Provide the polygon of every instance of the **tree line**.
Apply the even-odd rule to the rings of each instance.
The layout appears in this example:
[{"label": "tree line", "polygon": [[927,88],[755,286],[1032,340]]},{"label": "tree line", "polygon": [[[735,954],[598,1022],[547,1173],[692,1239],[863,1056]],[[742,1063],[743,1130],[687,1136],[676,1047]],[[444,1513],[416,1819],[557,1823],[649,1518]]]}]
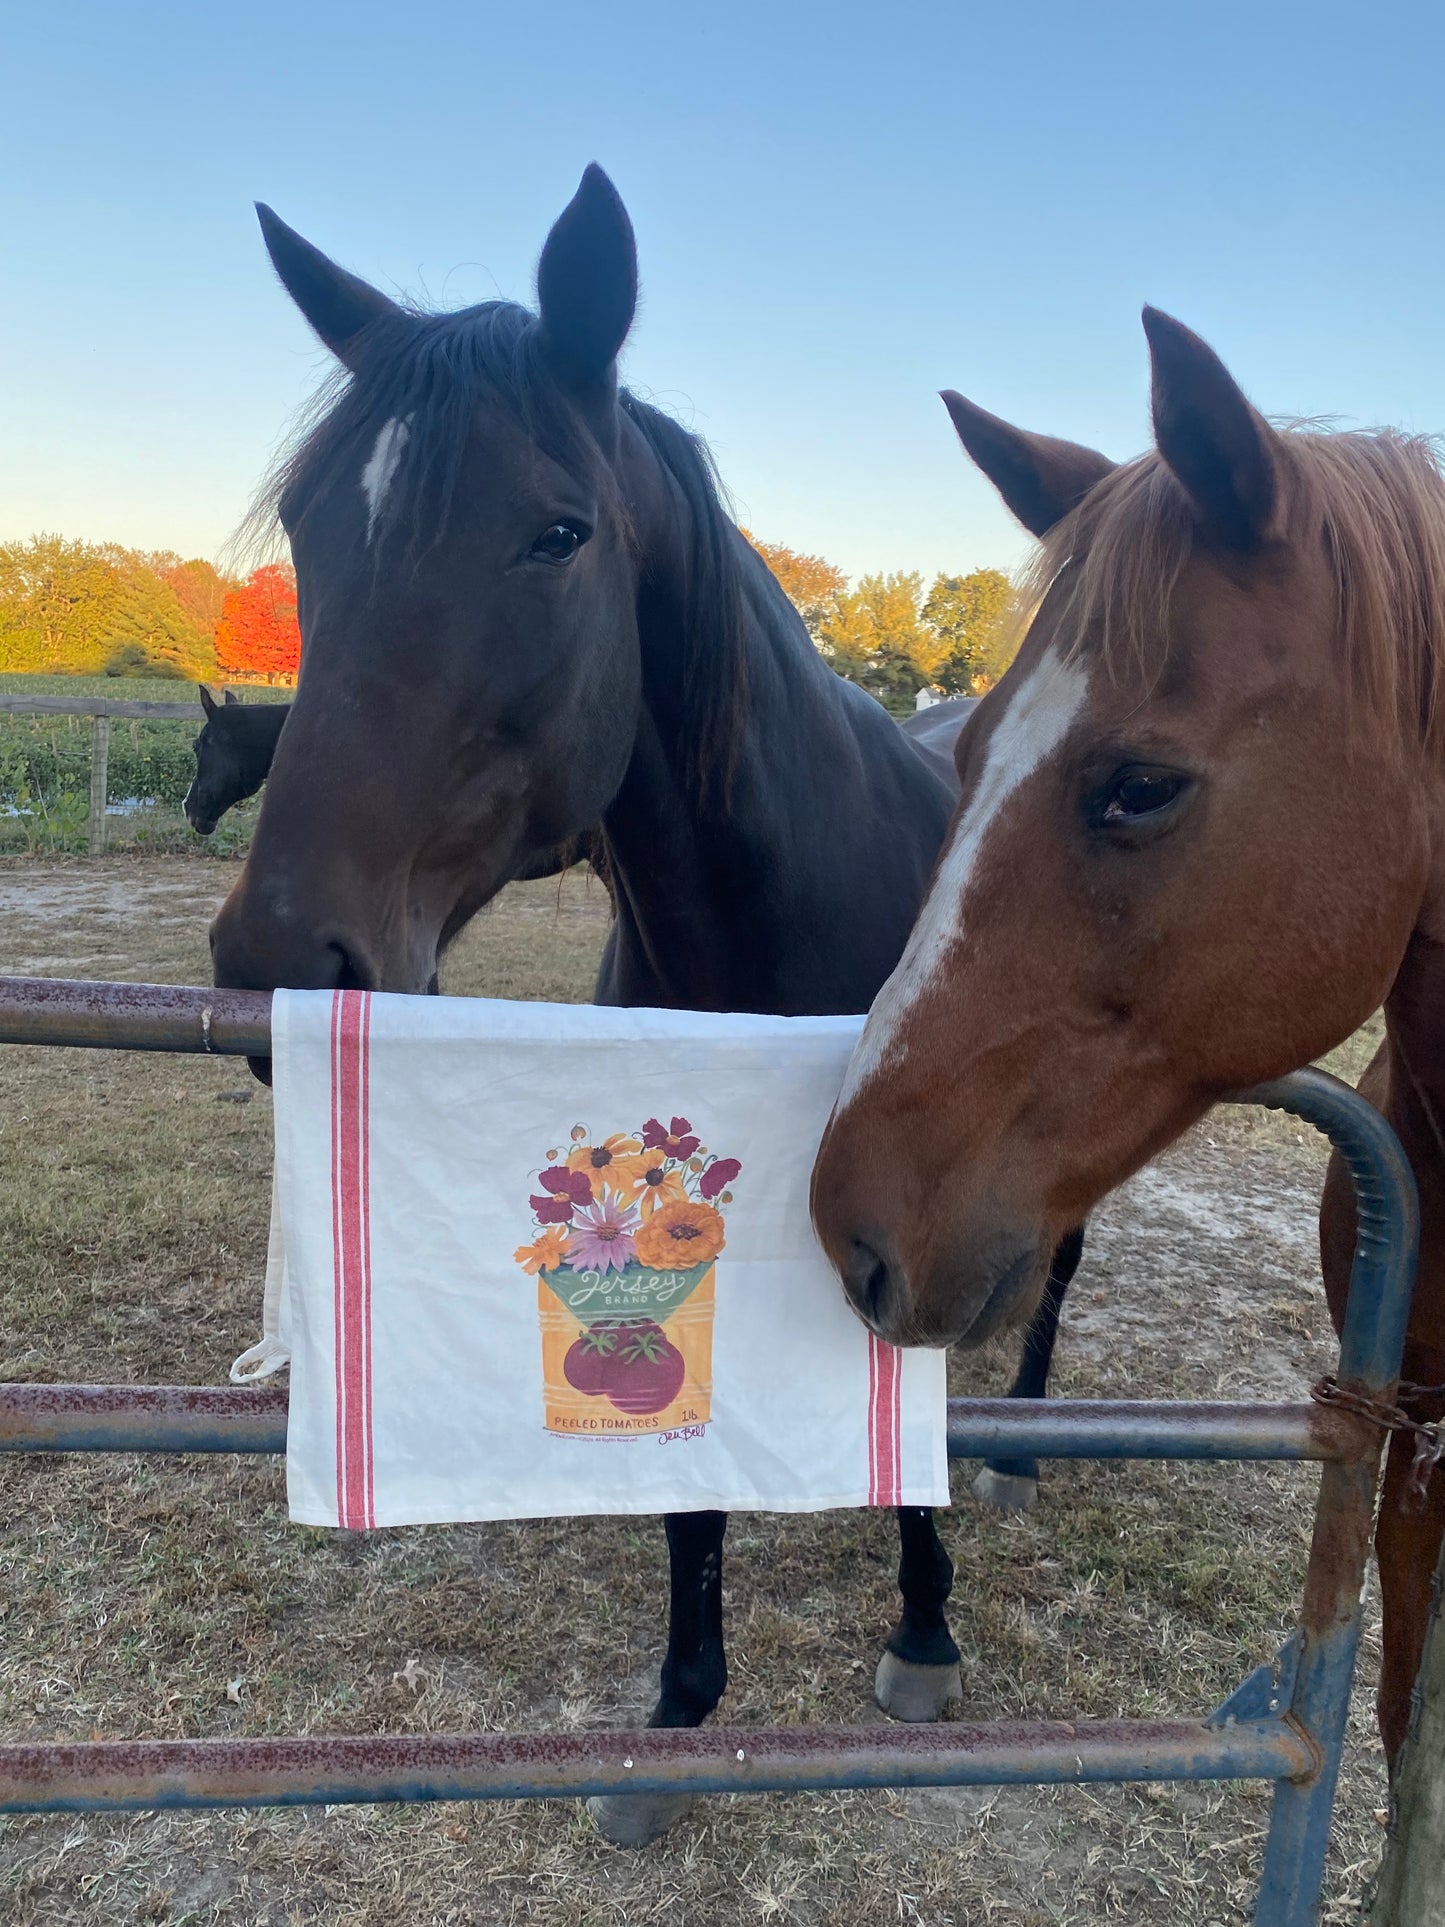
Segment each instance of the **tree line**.
[{"label": "tree line", "polygon": [[[243,579],[225,576],[208,561],[45,535],[0,545],[0,672],[283,681],[294,680],[300,652],[294,573],[287,564],[266,564]],[[838,673],[859,684],[897,714],[912,710],[921,687],[948,694],[982,692],[1004,672],[1016,642],[1014,595],[1008,576],[993,568],[936,577],[926,588],[920,572],[864,574],[855,584],[826,559],[759,540],[744,531],[794,603],[818,649]]]},{"label": "tree line", "polygon": [[816,645],[838,673],[861,685],[894,713],[911,712],[922,687],[947,695],[983,693],[1003,674],[1017,646],[1019,625],[1015,591],[1006,573],[988,567],[960,575],[938,574],[927,588],[919,571],[867,574],[851,586],[844,572],[824,559],[760,540],[744,530],[794,603]]},{"label": "tree line", "polygon": [[285,564],[266,565],[243,579],[223,575],[209,561],[45,534],[0,545],[0,671],[186,679],[276,680],[294,677],[300,646],[293,572]]}]

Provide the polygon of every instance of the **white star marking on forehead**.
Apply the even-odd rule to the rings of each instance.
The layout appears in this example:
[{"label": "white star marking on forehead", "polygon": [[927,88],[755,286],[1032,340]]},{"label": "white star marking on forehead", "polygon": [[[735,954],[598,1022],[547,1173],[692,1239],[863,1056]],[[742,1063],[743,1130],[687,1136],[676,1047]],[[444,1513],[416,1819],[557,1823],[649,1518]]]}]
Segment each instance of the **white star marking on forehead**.
[{"label": "white star marking on forehead", "polygon": [[371,454],[361,473],[360,484],[367,502],[367,519],[366,540],[369,547],[373,538],[376,523],[390,485],[409,439],[409,430],[405,421],[392,417],[381,428]]}]

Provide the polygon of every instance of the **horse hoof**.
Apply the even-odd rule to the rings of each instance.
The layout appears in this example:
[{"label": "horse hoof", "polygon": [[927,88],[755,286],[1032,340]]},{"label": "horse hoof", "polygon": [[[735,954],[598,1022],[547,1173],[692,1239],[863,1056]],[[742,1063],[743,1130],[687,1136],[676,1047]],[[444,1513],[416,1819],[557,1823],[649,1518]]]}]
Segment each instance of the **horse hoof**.
[{"label": "horse hoof", "polygon": [[910,1723],[924,1723],[939,1720],[949,1702],[962,1699],[960,1667],[955,1663],[929,1665],[909,1662],[886,1650],[875,1675],[875,1698],[879,1707],[895,1719]]},{"label": "horse hoof", "polygon": [[693,1795],[640,1794],[595,1796],[586,1801],[588,1810],[601,1835],[612,1844],[621,1847],[641,1848],[660,1838],[693,1804]]},{"label": "horse hoof", "polygon": [[1035,1478],[1001,1473],[985,1465],[974,1481],[971,1489],[975,1497],[984,1503],[1003,1511],[1021,1513],[1034,1509],[1038,1501],[1038,1482]]}]

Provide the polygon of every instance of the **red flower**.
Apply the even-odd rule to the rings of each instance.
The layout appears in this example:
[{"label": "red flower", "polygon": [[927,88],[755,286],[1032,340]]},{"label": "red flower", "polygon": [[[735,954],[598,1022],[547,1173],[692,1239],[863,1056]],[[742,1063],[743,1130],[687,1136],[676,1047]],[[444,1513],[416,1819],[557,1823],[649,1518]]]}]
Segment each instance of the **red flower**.
[{"label": "red flower", "polygon": [[643,1130],[643,1143],[647,1148],[662,1151],[665,1156],[682,1162],[690,1158],[697,1149],[700,1141],[696,1135],[692,1135],[689,1120],[675,1116],[671,1120],[671,1130],[666,1132],[657,1118],[648,1119]]},{"label": "red flower", "polygon": [[740,1174],[741,1165],[739,1160],[731,1158],[713,1159],[699,1179],[698,1188],[702,1197],[710,1201],[715,1200],[719,1193]]},{"label": "red flower", "polygon": [[529,1201],[538,1223],[570,1223],[574,1208],[592,1203],[591,1181],[585,1173],[572,1171],[564,1167],[541,1172],[539,1182],[547,1196],[532,1195]]}]

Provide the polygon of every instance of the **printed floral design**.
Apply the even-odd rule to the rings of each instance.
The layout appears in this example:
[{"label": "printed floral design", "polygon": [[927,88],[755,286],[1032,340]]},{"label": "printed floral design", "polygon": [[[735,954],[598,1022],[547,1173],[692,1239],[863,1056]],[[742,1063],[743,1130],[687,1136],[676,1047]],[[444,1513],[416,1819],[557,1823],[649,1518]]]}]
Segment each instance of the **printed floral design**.
[{"label": "printed floral design", "polygon": [[723,1219],[712,1205],[690,1201],[662,1206],[638,1233],[636,1241],[637,1256],[641,1263],[661,1267],[687,1267],[709,1263],[718,1255],[724,1244]]},{"label": "printed floral design", "polygon": [[644,1168],[632,1195],[643,1218],[648,1220],[662,1205],[687,1202],[688,1194],[681,1174],[671,1166],[661,1153],[657,1152],[644,1159]]},{"label": "printed floral design", "polygon": [[546,1196],[533,1195],[530,1200],[536,1218],[540,1224],[557,1224],[570,1222],[574,1209],[578,1206],[592,1203],[593,1194],[591,1182],[587,1175],[564,1168],[542,1171],[539,1181]]},{"label": "printed floral design", "polygon": [[576,1211],[565,1261],[574,1270],[620,1271],[637,1256],[632,1233],[638,1228],[639,1217],[635,1208],[621,1203],[611,1192],[605,1192],[599,1202]]},{"label": "printed floral design", "polygon": [[[638,1130],[595,1137],[581,1124],[571,1130],[569,1145],[548,1150],[530,1199],[535,1235],[513,1254],[522,1270],[538,1279],[548,1428],[585,1436],[635,1436],[672,1426],[706,1423],[710,1394],[713,1267],[726,1242],[723,1208],[730,1204],[742,1163],[710,1152],[688,1118],[673,1115],[666,1125],[654,1116]],[[600,1409],[613,1415],[603,1421],[584,1415]]]},{"label": "printed floral design", "polygon": [[691,1126],[685,1118],[673,1116],[670,1131],[665,1131],[657,1119],[649,1119],[643,1127],[643,1144],[648,1148],[662,1151],[667,1157],[682,1162],[690,1160],[699,1148],[699,1139],[691,1133]]},{"label": "printed floral design", "polygon": [[519,1247],[514,1254],[515,1259],[531,1276],[548,1269],[554,1269],[563,1262],[568,1244],[568,1233],[559,1226],[549,1224],[530,1245]]},{"label": "printed floral design", "polygon": [[586,1173],[593,1185],[630,1193],[641,1178],[645,1167],[652,1160],[644,1156],[642,1144],[635,1138],[616,1132],[598,1144],[577,1143],[566,1157],[568,1170]]},{"label": "printed floral design", "polygon": [[715,1201],[740,1174],[741,1166],[738,1160],[729,1158],[713,1160],[699,1177],[698,1189],[701,1197],[709,1201]]}]

